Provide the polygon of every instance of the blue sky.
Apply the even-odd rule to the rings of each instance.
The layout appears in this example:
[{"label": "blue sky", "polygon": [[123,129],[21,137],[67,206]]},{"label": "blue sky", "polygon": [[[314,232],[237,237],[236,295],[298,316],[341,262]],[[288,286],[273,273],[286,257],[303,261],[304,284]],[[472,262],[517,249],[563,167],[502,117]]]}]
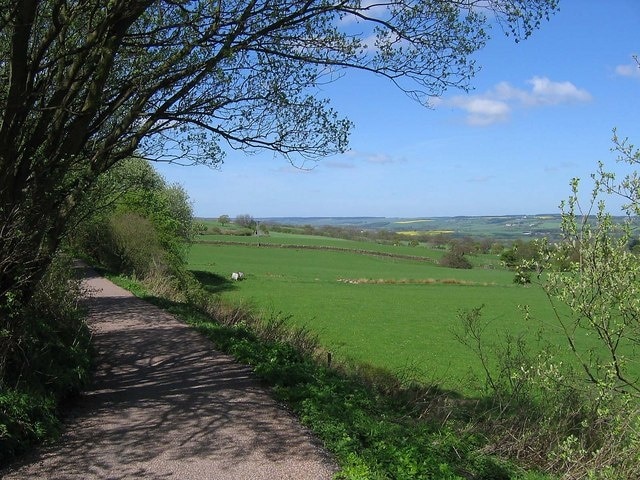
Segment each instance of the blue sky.
[{"label": "blue sky", "polygon": [[451,90],[434,102],[434,109],[423,108],[384,79],[353,72],[322,90],[336,109],[355,123],[348,153],[320,160],[310,171],[293,168],[286,160],[266,153],[249,156],[230,151],[220,169],[158,164],[158,170],[169,182],[182,184],[191,197],[197,217],[248,214],[258,217],[300,216],[373,216],[404,217],[559,213],[558,204],[570,194],[569,183],[574,176],[587,181],[600,160],[616,169],[615,158],[610,152],[612,129],[640,145],[640,69],[634,66],[633,55],[640,53],[640,0],[560,0],[560,11],[528,40],[517,44],[496,28],[488,45],[475,56],[482,69],[472,81],[472,92]]}]

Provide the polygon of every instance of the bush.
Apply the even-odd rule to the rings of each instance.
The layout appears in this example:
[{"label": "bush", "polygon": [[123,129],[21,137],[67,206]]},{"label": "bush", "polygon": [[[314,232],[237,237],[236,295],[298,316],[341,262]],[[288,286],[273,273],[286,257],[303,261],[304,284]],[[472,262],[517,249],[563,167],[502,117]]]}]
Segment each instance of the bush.
[{"label": "bush", "polygon": [[460,269],[471,269],[472,265],[470,261],[465,257],[463,253],[458,252],[453,250],[448,252],[440,259],[439,264],[444,267]]},{"label": "bush", "polygon": [[531,272],[518,269],[515,274],[514,276],[513,283],[520,285],[526,285],[531,283]]},{"label": "bush", "polygon": [[56,437],[59,432],[58,406],[61,401],[79,392],[88,378],[90,367],[90,333],[85,324],[78,300],[81,293],[80,282],[72,277],[73,269],[70,259],[59,254],[40,283],[32,301],[15,312],[19,320],[20,329],[11,336],[13,341],[4,352],[2,375],[0,381],[0,462],[7,462],[16,455],[27,450],[33,445]]},{"label": "bush", "polygon": [[635,398],[617,394],[607,382],[599,384],[583,382],[580,368],[557,360],[555,356],[556,346],[525,343],[524,336],[487,339],[489,322],[481,320],[481,307],[460,314],[464,332],[456,336],[478,358],[485,376],[479,380],[487,393],[473,414],[474,421],[491,442],[486,450],[507,457],[516,458],[523,465],[554,473],[568,479],[586,478],[593,479],[621,479],[640,478],[640,437],[640,406]]},{"label": "bush", "polygon": [[111,270],[140,278],[153,274],[179,275],[184,266],[188,245],[194,235],[203,232],[204,225],[193,222],[192,208],[187,195],[183,188],[177,185],[168,185],[146,160],[138,159],[129,159],[118,165],[112,170],[102,175],[95,189],[89,193],[86,203],[79,208],[86,218],[75,231],[72,239],[75,249],[95,262]]},{"label": "bush", "polygon": [[40,392],[29,392],[14,388],[5,388],[0,393],[0,469],[18,455],[27,451],[30,447],[58,435],[60,423],[56,415],[56,403],[53,395]]},{"label": "bush", "polygon": [[106,265],[118,272],[135,275],[139,277],[143,277],[150,273],[153,267],[161,267],[166,264],[167,253],[163,250],[158,234],[151,221],[136,213],[126,212],[112,217],[108,223],[102,248],[108,262]]}]

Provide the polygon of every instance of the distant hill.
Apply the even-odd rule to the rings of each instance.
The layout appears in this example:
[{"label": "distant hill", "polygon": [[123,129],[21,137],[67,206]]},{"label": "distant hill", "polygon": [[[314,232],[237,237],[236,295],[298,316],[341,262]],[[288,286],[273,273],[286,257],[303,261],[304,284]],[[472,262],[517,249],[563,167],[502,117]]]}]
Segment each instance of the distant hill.
[{"label": "distant hill", "polygon": [[358,228],[364,230],[378,230],[383,229],[405,234],[409,236],[428,233],[439,234],[449,234],[455,236],[486,236],[503,239],[513,239],[527,237],[554,237],[558,235],[560,230],[561,216],[557,214],[537,214],[535,215],[476,216],[436,217],[405,218],[401,217],[285,217],[262,218],[258,220],[268,223],[287,225],[321,227],[325,226]]}]

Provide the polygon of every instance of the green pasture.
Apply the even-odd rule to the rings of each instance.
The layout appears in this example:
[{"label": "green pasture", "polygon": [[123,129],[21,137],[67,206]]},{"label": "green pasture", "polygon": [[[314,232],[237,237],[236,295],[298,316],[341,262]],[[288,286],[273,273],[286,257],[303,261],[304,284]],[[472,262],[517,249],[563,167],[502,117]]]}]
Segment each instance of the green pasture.
[{"label": "green pasture", "polygon": [[208,234],[198,236],[197,241],[204,243],[211,242],[240,243],[252,246],[283,246],[287,247],[300,245],[323,248],[330,248],[354,250],[365,250],[371,252],[377,252],[394,255],[413,256],[422,257],[436,261],[444,254],[444,250],[435,250],[421,245],[417,246],[409,246],[408,242],[396,244],[378,243],[370,241],[358,241],[314,235],[310,235],[273,232],[268,235],[254,236],[232,236],[221,234]]},{"label": "green pasture", "polygon": [[[432,262],[362,254],[348,251],[257,246],[255,237],[247,239],[245,245],[194,244],[190,254],[190,267],[210,290],[230,299],[248,302],[266,314],[279,313],[290,317],[292,323],[306,326],[318,334],[323,345],[338,358],[349,359],[398,372],[417,375],[423,380],[436,382],[446,388],[468,391],[470,371],[480,372],[476,359],[455,339],[454,332],[461,328],[457,313],[485,304],[483,317],[492,322],[487,332],[489,339],[500,339],[506,333],[536,335],[539,324],[534,321],[524,322],[519,305],[529,305],[535,319],[551,319],[552,311],[543,291],[536,286],[522,287],[513,284],[513,273],[503,269],[456,270],[441,267]],[[344,240],[292,236],[289,241],[318,245],[347,245],[357,243]],[[549,320],[545,333],[553,343],[564,346],[564,341]],[[232,271],[243,271],[247,279],[242,282],[230,282]],[[269,241],[282,242],[285,237],[271,237]],[[488,260],[480,258],[475,261],[483,265]],[[380,248],[371,242],[369,248]]]}]

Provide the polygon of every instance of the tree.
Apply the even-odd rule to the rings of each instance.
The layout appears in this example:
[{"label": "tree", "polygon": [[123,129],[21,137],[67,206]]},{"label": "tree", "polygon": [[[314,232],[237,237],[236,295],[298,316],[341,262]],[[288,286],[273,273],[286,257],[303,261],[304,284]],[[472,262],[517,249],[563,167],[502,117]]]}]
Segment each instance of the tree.
[{"label": "tree", "polygon": [[525,38],[557,8],[557,0],[421,1],[384,1],[374,4],[357,0],[280,1],[262,0],[109,0],[0,0],[0,271],[0,314],[8,323],[16,309],[28,302],[75,214],[75,210],[98,176],[119,162],[135,155],[156,160],[215,165],[222,161],[224,148],[254,151],[267,148],[292,160],[313,159],[345,150],[351,123],[337,115],[326,100],[316,96],[315,86],[339,78],[347,67],[367,71],[387,78],[422,103],[450,87],[466,88],[476,68],[470,56],[485,44],[490,12],[515,39]]},{"label": "tree", "polygon": [[[547,252],[548,279],[545,286],[554,307],[557,319],[572,351],[575,355],[588,379],[599,386],[608,388],[615,392],[640,394],[640,381],[637,376],[640,341],[640,258],[628,249],[633,234],[634,222],[640,212],[640,178],[635,170],[640,163],[640,151],[627,141],[619,138],[614,132],[613,144],[619,161],[632,167],[633,171],[619,179],[600,164],[598,172],[592,176],[595,183],[591,196],[584,206],[580,201],[578,178],[572,181],[572,194],[567,202],[563,203],[563,241]],[[622,208],[627,215],[625,222],[618,222],[607,209],[603,195],[615,195],[628,201]],[[568,307],[559,309],[559,303]]]},{"label": "tree", "polygon": [[473,266],[469,260],[465,256],[466,251],[464,244],[457,242],[453,242],[448,252],[446,252],[440,260],[439,263],[442,266],[450,268],[465,269],[472,269]]},{"label": "tree", "polygon": [[222,215],[218,218],[218,222],[223,226],[228,224],[229,222],[230,224],[230,219],[229,215],[224,214],[226,215]]},{"label": "tree", "polygon": [[80,209],[83,213],[71,237],[74,247],[103,265],[123,273],[134,273],[142,278],[155,268],[169,272],[175,272],[181,268],[185,261],[186,248],[195,233],[191,206],[188,196],[182,187],[168,184],[153,168],[148,161],[135,158],[123,161],[100,177],[90,195],[86,197]]},{"label": "tree", "polygon": [[255,219],[251,215],[247,214],[237,215],[234,223],[239,226],[253,230],[256,230],[257,223]]},{"label": "tree", "polygon": [[514,269],[521,268],[525,265],[530,265],[540,257],[540,244],[537,240],[525,241],[519,239],[514,241],[511,247],[512,248],[504,249],[500,255],[501,260],[507,268]]}]

